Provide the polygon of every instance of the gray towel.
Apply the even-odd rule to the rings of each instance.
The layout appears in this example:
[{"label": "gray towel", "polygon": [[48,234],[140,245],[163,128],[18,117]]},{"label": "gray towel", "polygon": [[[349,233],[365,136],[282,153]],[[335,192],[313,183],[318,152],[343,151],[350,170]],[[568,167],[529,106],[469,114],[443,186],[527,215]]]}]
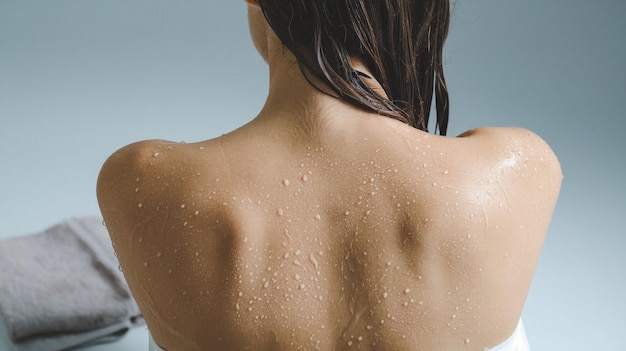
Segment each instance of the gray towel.
[{"label": "gray towel", "polygon": [[99,217],[86,217],[67,220],[38,234],[7,239],[0,242],[0,323],[7,335],[14,351],[49,351],[64,350],[75,346],[114,340],[130,328],[143,322],[140,312],[120,271],[106,229]]}]

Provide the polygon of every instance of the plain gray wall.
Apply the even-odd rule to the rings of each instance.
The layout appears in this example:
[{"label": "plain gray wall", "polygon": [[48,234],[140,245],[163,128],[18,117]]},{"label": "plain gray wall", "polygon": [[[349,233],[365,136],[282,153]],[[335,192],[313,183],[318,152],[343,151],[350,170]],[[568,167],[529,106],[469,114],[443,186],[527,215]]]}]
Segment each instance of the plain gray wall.
[{"label": "plain gray wall", "polygon": [[[109,154],[132,141],[155,138],[195,141],[218,136],[250,120],[262,106],[267,88],[267,69],[249,42],[244,1],[87,0],[27,1],[0,0],[0,238],[32,233],[70,216],[99,213],[95,197],[95,183],[99,168]],[[626,349],[622,334],[626,327],[626,254],[625,231],[621,221],[626,215],[626,187],[623,182],[626,169],[624,132],[626,120],[626,0],[457,0],[445,60],[452,107],[449,134],[454,135],[472,127],[488,125],[514,125],[529,128],[545,138],[559,156],[565,176],[561,195],[524,315],[533,350],[559,350]],[[145,330],[139,330],[115,345],[95,347],[94,351],[146,349]]]}]

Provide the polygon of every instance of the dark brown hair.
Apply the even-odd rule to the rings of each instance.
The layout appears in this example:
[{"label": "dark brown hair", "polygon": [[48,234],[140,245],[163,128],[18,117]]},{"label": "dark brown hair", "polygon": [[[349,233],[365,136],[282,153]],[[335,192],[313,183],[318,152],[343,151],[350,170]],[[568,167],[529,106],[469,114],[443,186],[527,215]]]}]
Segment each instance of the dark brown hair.
[{"label": "dark brown hair", "polygon": [[[450,15],[449,0],[258,0],[268,22],[284,45],[295,55],[306,78],[313,76],[325,84],[342,98],[356,105],[402,121],[418,129],[427,131],[431,105],[434,92],[437,115],[436,128],[442,136],[446,134],[449,114],[448,95],[442,64],[443,47],[448,31]],[[382,86],[389,99],[382,97],[367,86],[350,63],[350,55],[358,55]]]}]

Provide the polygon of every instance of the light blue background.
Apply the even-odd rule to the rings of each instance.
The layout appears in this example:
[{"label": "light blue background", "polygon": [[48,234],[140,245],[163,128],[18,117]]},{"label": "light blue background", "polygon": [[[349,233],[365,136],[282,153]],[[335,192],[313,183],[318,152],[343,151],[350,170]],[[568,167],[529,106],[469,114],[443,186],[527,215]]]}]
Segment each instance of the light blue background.
[{"label": "light blue background", "polygon": [[[249,42],[244,1],[84,0],[0,0],[0,238],[37,232],[67,217],[99,213],[95,197],[95,183],[99,168],[109,154],[132,141],[155,138],[195,141],[218,136],[250,120],[262,106],[267,88],[266,67]],[[528,334],[534,350],[626,350],[626,307],[626,240],[622,222],[626,216],[625,155],[626,93],[626,0],[457,0],[445,59],[452,106],[450,132],[452,136],[472,127],[486,125],[515,125],[529,128],[545,138],[559,156],[565,176],[562,192],[524,314]],[[148,333],[141,328],[114,345],[95,347],[89,350],[146,350]]]}]

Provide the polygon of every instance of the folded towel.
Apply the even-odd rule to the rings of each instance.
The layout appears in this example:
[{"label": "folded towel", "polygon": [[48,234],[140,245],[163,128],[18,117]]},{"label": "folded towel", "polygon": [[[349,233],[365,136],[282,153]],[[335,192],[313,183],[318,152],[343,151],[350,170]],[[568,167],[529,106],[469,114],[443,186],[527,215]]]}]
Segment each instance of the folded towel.
[{"label": "folded towel", "polygon": [[120,271],[106,230],[99,217],[82,217],[68,220],[37,234],[7,239],[0,242],[0,323],[8,336],[12,348],[16,351],[52,351],[63,350],[74,346],[113,340],[132,327],[143,323],[140,312]]}]

